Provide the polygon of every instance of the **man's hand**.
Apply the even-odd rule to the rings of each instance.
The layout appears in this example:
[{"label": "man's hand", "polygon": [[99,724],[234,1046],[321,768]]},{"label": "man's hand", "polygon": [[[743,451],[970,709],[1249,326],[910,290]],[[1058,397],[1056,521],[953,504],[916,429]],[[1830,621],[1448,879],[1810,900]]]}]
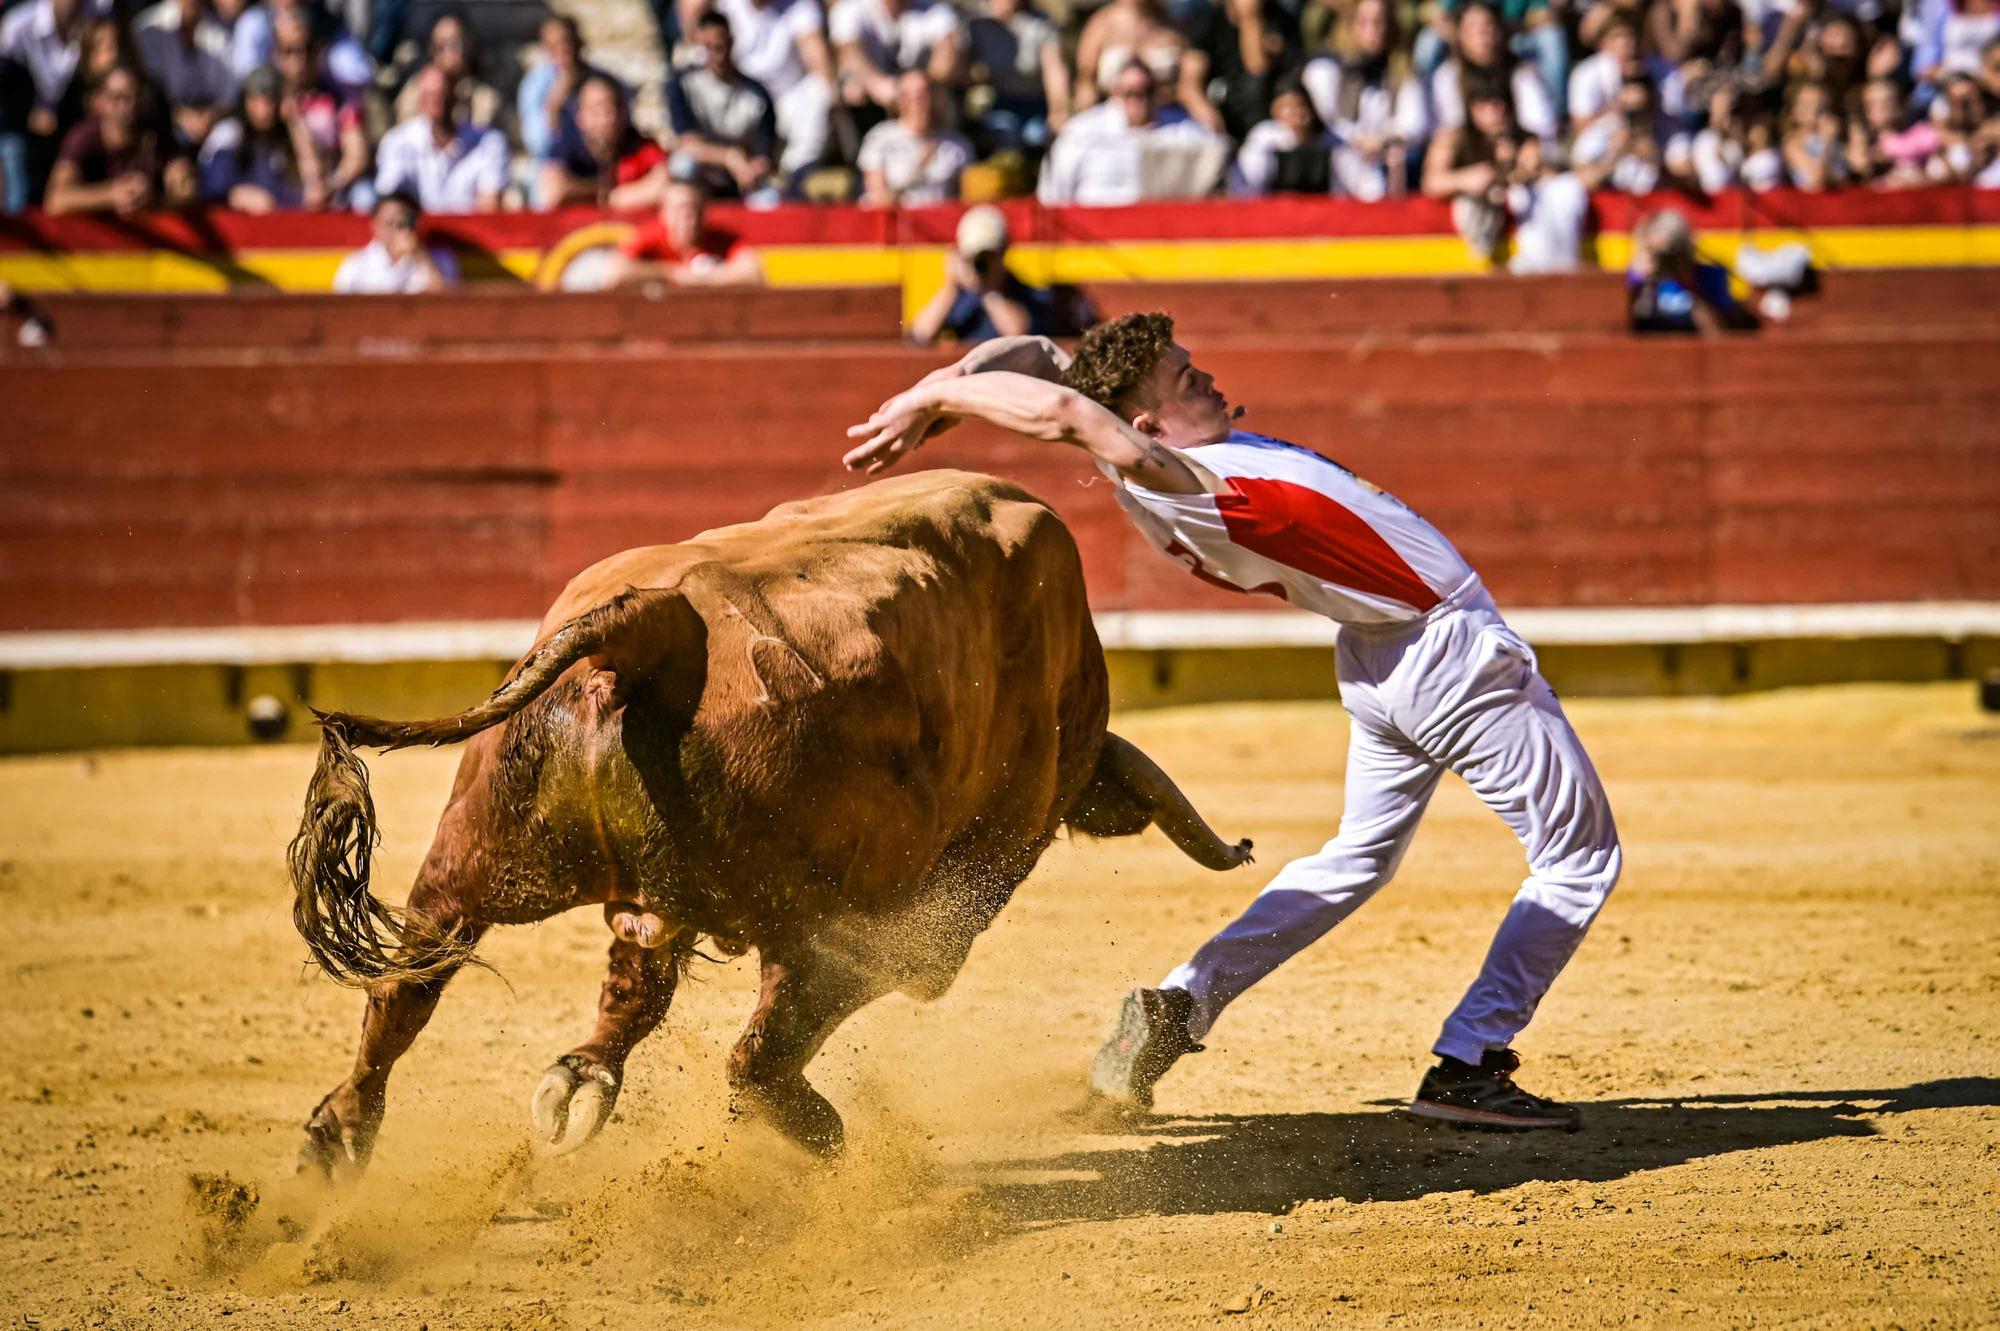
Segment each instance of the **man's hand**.
[{"label": "man's hand", "polygon": [[916,387],[885,402],[866,422],[848,428],[847,437],[865,441],[844,455],[843,466],[873,476],[892,467],[905,456],[916,451],[928,437],[957,422],[938,413],[927,386],[935,379],[953,377],[954,367],[947,367],[930,375]]}]

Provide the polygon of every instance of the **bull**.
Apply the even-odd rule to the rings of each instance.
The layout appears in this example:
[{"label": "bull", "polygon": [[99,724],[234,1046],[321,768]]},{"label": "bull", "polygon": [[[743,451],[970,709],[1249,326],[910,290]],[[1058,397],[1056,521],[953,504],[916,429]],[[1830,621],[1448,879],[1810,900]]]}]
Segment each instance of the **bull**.
[{"label": "bull", "polygon": [[[840,1021],[891,990],[935,1000],[1063,825],[1093,836],[1130,835],[1154,824],[1197,863],[1220,871],[1247,861],[1251,843],[1224,844],[1158,767],[1107,729],[1109,686],[1074,543],[1062,522],[1031,494],[989,476],[936,470],[779,507],[760,520],[613,556],[573,579],[546,616],[535,644],[487,701],[449,718],[414,723],[320,712],[321,748],[290,858],[297,930],[327,976],[368,991],[354,1071],[319,1103],[305,1129],[300,1166],[329,1175],[364,1166],[383,1120],[387,1078],[486,929],[601,904],[613,936],[594,1032],[549,1068],[532,1097],[531,1120],[547,1150],[571,1151],[597,1133],[614,1107],[629,1052],[661,1022],[698,944],[759,955],[760,995],[727,1064],[733,1103],[817,1154],[840,1149],[842,1119],[803,1071]],[[385,905],[369,889],[377,824],[359,749],[462,743],[467,745],[431,847],[402,908]]]}]

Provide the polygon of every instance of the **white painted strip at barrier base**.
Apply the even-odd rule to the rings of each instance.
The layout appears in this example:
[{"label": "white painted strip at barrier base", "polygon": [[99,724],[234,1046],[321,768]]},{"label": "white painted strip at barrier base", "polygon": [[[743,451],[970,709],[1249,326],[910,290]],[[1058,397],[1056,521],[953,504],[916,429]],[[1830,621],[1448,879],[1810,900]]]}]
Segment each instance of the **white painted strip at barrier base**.
[{"label": "white painted strip at barrier base", "polygon": [[[415,661],[513,660],[532,644],[538,623],[526,619],[368,624],[0,633],[0,670],[176,665],[375,664]],[[1585,609],[1521,609],[1507,615],[1512,626],[1535,645],[1653,645],[1807,638],[1852,639],[1908,637],[1959,640],[1976,636],[2000,636],[2000,602],[1905,603]],[[1145,650],[1332,646],[1338,629],[1332,622],[1302,611],[1227,611],[1109,612],[1096,616],[1099,635],[1106,649]]]}]

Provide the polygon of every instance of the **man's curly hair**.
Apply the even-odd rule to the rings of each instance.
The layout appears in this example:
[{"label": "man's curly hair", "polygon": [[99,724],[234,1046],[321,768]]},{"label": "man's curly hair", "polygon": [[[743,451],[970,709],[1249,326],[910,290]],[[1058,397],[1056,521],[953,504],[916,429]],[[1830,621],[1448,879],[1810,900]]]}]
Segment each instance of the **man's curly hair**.
[{"label": "man's curly hair", "polygon": [[1062,380],[1063,384],[1115,412],[1131,401],[1145,402],[1149,377],[1174,343],[1173,318],[1164,312],[1130,313],[1091,328],[1082,336]]}]

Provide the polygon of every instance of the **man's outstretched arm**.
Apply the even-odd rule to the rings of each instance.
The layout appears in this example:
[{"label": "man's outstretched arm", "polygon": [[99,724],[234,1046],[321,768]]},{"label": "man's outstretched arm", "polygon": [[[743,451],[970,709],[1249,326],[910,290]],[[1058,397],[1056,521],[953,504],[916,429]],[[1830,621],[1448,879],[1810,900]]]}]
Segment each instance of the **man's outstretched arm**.
[{"label": "man's outstretched arm", "polygon": [[873,475],[887,469],[918,447],[938,426],[961,419],[977,419],[1030,438],[1080,447],[1133,483],[1160,492],[1198,494],[1209,489],[1206,476],[1181,455],[1143,434],[1100,405],[1058,384],[1009,371],[983,371],[978,373],[929,379],[882,405],[867,422],[848,429],[848,437],[864,441],[844,456],[844,466]]}]

